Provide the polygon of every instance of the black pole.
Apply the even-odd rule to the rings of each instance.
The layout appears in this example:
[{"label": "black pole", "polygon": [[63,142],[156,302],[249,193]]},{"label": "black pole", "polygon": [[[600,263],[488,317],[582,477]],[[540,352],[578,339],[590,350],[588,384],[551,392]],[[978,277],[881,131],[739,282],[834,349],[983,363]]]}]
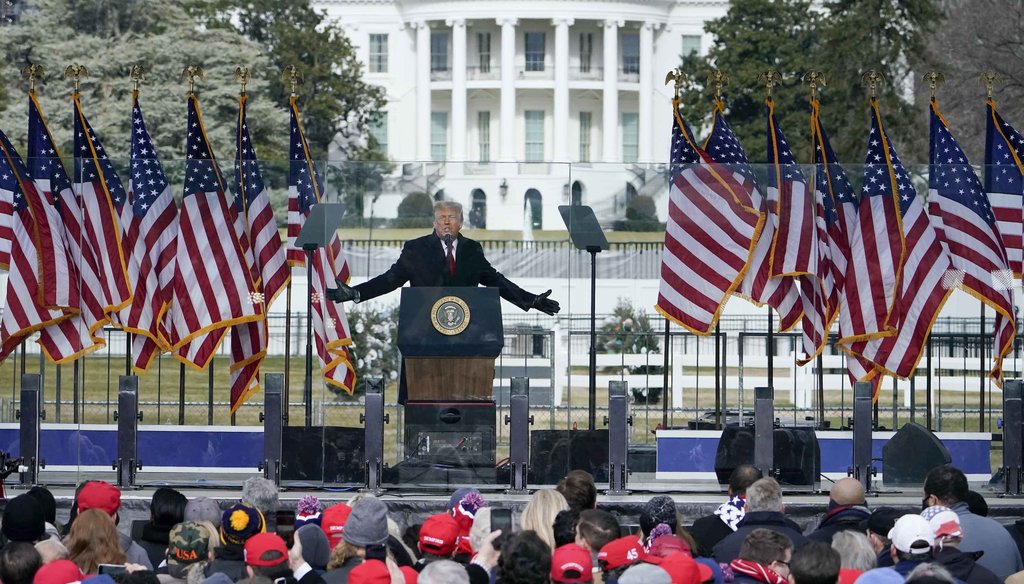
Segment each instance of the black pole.
[{"label": "black pole", "polygon": [[932,431],[932,409],[933,405],[932,388],[932,340],[929,335],[926,345],[926,369],[927,373],[926,382],[926,427]]},{"label": "black pole", "polygon": [[590,352],[589,375],[589,406],[588,429],[592,430],[596,429],[596,312],[596,258],[600,248],[596,246],[591,246],[586,249],[591,254],[591,303],[590,326]]},{"label": "black pole", "polygon": [[73,374],[74,372],[73,387],[73,424],[79,424],[80,394],[80,372],[84,374],[84,362],[80,369],[79,363],[81,359],[74,361]]},{"label": "black pole", "polygon": [[[288,411],[290,400],[290,371],[291,349],[291,323],[292,313],[291,309],[292,295],[292,281],[290,277],[286,287],[286,311],[285,334],[284,386],[283,387],[283,408],[286,415]],[[287,425],[287,421],[283,421],[283,424]]]},{"label": "black pole", "polygon": [[985,430],[986,402],[985,395],[987,376],[985,358],[985,346],[986,342],[985,333],[986,320],[985,315],[985,304],[979,301],[980,309],[979,348],[979,369],[980,379],[979,394],[980,398],[979,419],[979,431],[984,432]]},{"label": "black pole", "polygon": [[208,373],[208,425],[213,425],[214,421],[214,372],[215,358],[211,358],[207,369]]},{"label": "black pole", "polygon": [[61,421],[61,410],[62,388],[62,365],[57,364],[55,368],[55,406],[56,420],[59,424]]},{"label": "black pole", "polygon": [[[306,331],[306,354],[304,388],[304,422],[306,429],[312,426],[312,307],[313,279],[313,253],[316,248],[305,248],[307,259],[307,296]],[[591,404],[592,420],[593,421],[593,400]],[[595,379],[592,372],[592,381]]]},{"label": "black pole", "polygon": [[[824,345],[816,358],[818,390],[818,427],[824,430],[825,414],[825,407],[824,403],[825,397],[824,393],[823,358]],[[825,333],[825,344],[827,344],[827,330]]]},{"label": "black pole", "polygon": [[774,355],[774,317],[772,309],[769,305],[767,308],[768,314],[767,353],[767,384],[769,388],[774,388],[773,379]]},{"label": "black pole", "polygon": [[722,403],[721,396],[721,382],[720,375],[721,361],[720,338],[720,325],[717,321],[714,334],[715,338],[715,419],[716,417],[715,425],[716,429],[721,429],[721,407]]},{"label": "black pole", "polygon": [[664,340],[663,377],[662,412],[662,427],[668,428],[668,401],[672,394],[669,384],[669,372],[671,347],[670,324],[670,320],[665,317]]},{"label": "black pole", "polygon": [[[131,373],[131,358],[132,354],[133,334],[129,332],[127,335],[126,342],[127,344],[125,354],[125,375],[130,377]],[[109,335],[108,340],[109,342]]]}]

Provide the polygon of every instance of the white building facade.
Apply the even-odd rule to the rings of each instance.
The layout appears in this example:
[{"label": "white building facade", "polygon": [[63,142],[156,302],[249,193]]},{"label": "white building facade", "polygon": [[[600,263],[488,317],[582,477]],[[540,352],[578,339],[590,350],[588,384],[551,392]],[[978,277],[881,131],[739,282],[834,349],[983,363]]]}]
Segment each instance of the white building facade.
[{"label": "white building facade", "polygon": [[374,204],[376,217],[393,217],[403,196],[417,191],[463,203],[469,211],[469,226],[496,229],[562,229],[556,206],[573,202],[592,205],[604,220],[620,216],[630,195],[665,191],[651,165],[666,162],[671,126],[671,88],[663,83],[667,72],[678,65],[681,54],[705,51],[712,40],[702,31],[705,21],[724,15],[729,2],[718,0],[318,0],[314,3],[344,28],[358,49],[366,80],[384,87],[388,105],[371,130],[387,154],[396,163],[396,172]]}]

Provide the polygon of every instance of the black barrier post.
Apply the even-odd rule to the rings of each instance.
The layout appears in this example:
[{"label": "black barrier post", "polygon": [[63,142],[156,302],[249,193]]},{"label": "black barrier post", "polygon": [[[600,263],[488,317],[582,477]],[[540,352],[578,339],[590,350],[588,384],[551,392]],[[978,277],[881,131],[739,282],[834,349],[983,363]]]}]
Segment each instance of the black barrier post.
[{"label": "black barrier post", "polygon": [[626,490],[627,478],[627,462],[629,435],[629,428],[633,419],[628,415],[627,392],[627,381],[610,381],[608,390],[609,398],[608,414],[605,418],[605,424],[608,428],[609,434],[609,490],[605,493],[615,495],[621,495],[630,493]]},{"label": "black barrier post", "polygon": [[264,392],[264,411],[259,414],[260,421],[264,423],[264,457],[260,467],[264,474],[264,478],[274,481],[275,485],[280,486],[281,476],[283,431],[282,427],[286,422],[287,414],[282,412],[282,398],[284,382],[284,376],[279,373],[269,373],[265,375]]},{"label": "black barrier post", "polygon": [[384,492],[381,486],[384,467],[384,424],[390,423],[390,416],[384,412],[384,378],[367,378],[364,383],[365,393],[364,413],[360,415],[360,422],[364,423],[365,435],[364,452],[365,456],[364,465],[366,490],[376,493]]},{"label": "black barrier post", "polygon": [[853,418],[853,442],[852,465],[847,474],[852,476],[862,484],[866,493],[872,492],[872,478],[876,473],[872,458],[872,382],[856,382],[853,389],[854,395]]},{"label": "black barrier post", "polygon": [[755,387],[755,418],[754,423],[755,429],[754,466],[760,470],[764,476],[775,476],[774,459],[774,416],[773,387]]},{"label": "black barrier post", "polygon": [[1022,442],[1024,438],[1022,434],[1022,417],[1024,413],[1022,409],[1022,391],[1024,384],[1021,380],[1007,380],[1004,386],[1003,393],[1003,452],[1005,479],[1005,495],[1021,495],[1022,469],[1024,467]]},{"label": "black barrier post", "polygon": [[510,489],[505,492],[512,494],[525,494],[527,490],[527,479],[529,444],[529,426],[534,424],[534,417],[529,414],[529,377],[512,377],[510,391],[510,414],[506,414],[504,418],[505,424],[510,426],[509,436],[510,442],[509,458],[510,466]]},{"label": "black barrier post", "polygon": [[138,422],[142,421],[143,415],[138,406],[138,377],[133,375],[121,375],[118,381],[118,409],[114,414],[114,419],[118,424],[117,437],[118,458],[112,466],[117,473],[117,485],[121,488],[134,488],[136,471],[142,469],[142,461],[138,460],[137,445]]},{"label": "black barrier post", "polygon": [[20,408],[16,413],[20,428],[20,456],[23,460],[23,469],[20,474],[21,484],[28,486],[36,484],[39,469],[45,467],[45,463],[39,457],[40,420],[45,418],[45,412],[41,407],[41,376],[37,374],[23,374],[21,380]]}]

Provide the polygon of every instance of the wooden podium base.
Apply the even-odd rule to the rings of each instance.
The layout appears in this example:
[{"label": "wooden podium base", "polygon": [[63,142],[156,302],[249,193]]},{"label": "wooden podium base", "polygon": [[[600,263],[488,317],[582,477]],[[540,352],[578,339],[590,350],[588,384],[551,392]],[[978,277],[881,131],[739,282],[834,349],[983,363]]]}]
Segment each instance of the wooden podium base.
[{"label": "wooden podium base", "polygon": [[408,400],[413,401],[492,401],[495,357],[405,357],[404,362],[408,387]]}]

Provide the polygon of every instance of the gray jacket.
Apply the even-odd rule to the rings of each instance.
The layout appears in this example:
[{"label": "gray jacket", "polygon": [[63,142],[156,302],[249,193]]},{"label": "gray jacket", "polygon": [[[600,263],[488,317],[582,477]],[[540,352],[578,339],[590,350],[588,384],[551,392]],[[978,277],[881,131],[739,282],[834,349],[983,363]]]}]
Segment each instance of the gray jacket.
[{"label": "gray jacket", "polygon": [[153,567],[146,551],[128,535],[122,532],[118,531],[119,540],[123,551],[127,557],[128,562],[145,566],[149,570],[153,570]]},{"label": "gray jacket", "polygon": [[984,555],[975,562],[993,572],[1001,580],[1005,580],[1008,576],[1024,569],[1020,553],[1008,531],[1000,524],[992,519],[971,513],[966,503],[961,502],[950,507],[958,516],[964,536],[959,548],[963,552],[984,551]]}]

